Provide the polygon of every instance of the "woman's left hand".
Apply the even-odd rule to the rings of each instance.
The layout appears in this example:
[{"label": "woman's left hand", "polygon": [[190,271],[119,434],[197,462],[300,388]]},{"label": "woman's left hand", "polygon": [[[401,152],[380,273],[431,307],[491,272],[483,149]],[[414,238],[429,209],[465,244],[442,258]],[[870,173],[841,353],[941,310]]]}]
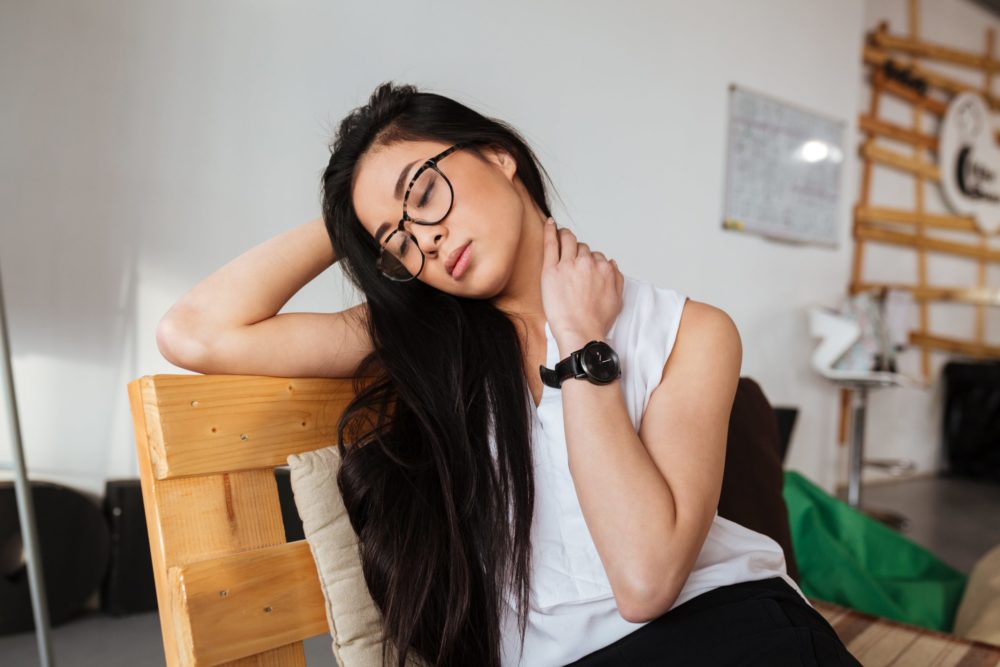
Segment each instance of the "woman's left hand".
[{"label": "woman's left hand", "polygon": [[622,309],[624,278],[614,259],[609,260],[600,252],[590,250],[587,244],[579,242],[569,229],[559,228],[550,217],[545,224],[541,287],[544,311],[553,335],[559,341],[572,341],[569,345],[583,344],[592,339],[605,337]]}]

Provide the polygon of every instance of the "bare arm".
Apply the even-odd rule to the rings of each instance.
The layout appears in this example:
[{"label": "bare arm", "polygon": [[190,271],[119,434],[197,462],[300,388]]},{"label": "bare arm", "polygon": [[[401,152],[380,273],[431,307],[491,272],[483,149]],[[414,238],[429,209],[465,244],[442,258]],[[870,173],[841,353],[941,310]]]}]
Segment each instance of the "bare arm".
[{"label": "bare arm", "polygon": [[257,374],[285,377],[348,377],[372,347],[362,324],[364,303],[339,313],[277,313],[302,287],[337,261],[322,220],[318,218],[293,228],[252,248],[214,272],[181,297],[162,318],[156,332],[158,347],[166,359],[175,365],[201,373]]}]

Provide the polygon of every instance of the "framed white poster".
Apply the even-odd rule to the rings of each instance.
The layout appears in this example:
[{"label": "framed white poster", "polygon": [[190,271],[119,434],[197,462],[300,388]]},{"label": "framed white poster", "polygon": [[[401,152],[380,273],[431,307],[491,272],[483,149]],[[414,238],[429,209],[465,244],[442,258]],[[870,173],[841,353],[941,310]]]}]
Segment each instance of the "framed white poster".
[{"label": "framed white poster", "polygon": [[844,131],[846,123],[731,84],[729,88],[729,119],[723,228],[744,231],[780,240],[837,247],[837,218],[844,150]]}]

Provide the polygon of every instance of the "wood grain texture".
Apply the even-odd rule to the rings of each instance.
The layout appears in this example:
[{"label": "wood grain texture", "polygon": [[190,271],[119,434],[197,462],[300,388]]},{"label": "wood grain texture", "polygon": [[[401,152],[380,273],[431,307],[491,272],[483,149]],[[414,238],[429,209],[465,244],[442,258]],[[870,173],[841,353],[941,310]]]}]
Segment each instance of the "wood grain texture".
[{"label": "wood grain texture", "polygon": [[878,667],[919,665],[923,667],[996,667],[1000,664],[1000,647],[876,616],[828,602],[810,598],[810,602],[826,618],[850,652],[866,667]]},{"label": "wood grain texture", "polygon": [[325,447],[336,441],[336,424],[344,409],[355,393],[351,379],[325,378],[283,378],[235,375],[155,375],[138,379],[146,422],[151,462],[156,478],[162,480],[188,476],[285,466],[288,455]]},{"label": "wood grain texture", "polygon": [[326,632],[324,604],[315,565],[305,541],[286,546],[274,468],[287,463],[287,455],[325,447],[335,440],[336,421],[354,393],[351,379],[293,379],[251,376],[159,375],[137,378],[128,387],[166,661],[169,667],[188,665],[306,665],[302,639]]}]

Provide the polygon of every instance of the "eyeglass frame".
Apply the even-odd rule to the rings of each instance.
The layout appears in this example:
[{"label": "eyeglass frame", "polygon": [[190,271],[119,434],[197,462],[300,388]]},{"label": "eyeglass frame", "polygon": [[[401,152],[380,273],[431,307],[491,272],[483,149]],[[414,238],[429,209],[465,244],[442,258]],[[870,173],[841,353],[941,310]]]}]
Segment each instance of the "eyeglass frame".
[{"label": "eyeglass frame", "polygon": [[[402,206],[403,214],[397,226],[380,244],[380,253],[376,264],[380,274],[390,280],[397,282],[407,282],[417,278],[422,271],[425,261],[425,256],[417,241],[415,236],[404,228],[405,221],[409,220],[415,224],[428,225],[440,224],[449,215],[454,203],[454,188],[450,180],[438,166],[438,163],[446,157],[460,148],[466,147],[473,142],[461,141],[427,160],[420,166],[411,179],[404,194]],[[446,182],[451,193],[451,201],[447,210],[440,220],[433,222],[425,222],[413,219],[406,210],[407,201],[411,190],[417,179],[428,168],[433,168]],[[421,265],[417,272],[410,277],[401,279],[392,277],[384,273],[381,268],[381,259],[387,245],[392,237],[399,232],[408,234],[421,255]]]}]

